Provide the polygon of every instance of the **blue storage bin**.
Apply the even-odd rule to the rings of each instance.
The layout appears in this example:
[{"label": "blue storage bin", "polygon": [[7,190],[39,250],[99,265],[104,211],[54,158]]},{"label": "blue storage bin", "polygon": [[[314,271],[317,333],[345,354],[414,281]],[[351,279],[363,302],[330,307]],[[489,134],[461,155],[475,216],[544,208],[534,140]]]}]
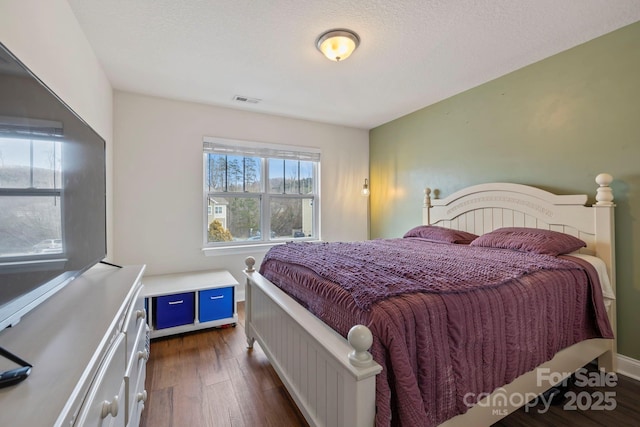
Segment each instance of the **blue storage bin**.
[{"label": "blue storage bin", "polygon": [[161,329],[193,323],[195,318],[195,296],[193,292],[188,293],[175,294],[157,297],[153,298],[153,311],[155,319],[155,329]]},{"label": "blue storage bin", "polygon": [[199,321],[204,322],[227,318],[231,318],[234,314],[233,305],[233,293],[234,287],[226,287],[199,291]]}]

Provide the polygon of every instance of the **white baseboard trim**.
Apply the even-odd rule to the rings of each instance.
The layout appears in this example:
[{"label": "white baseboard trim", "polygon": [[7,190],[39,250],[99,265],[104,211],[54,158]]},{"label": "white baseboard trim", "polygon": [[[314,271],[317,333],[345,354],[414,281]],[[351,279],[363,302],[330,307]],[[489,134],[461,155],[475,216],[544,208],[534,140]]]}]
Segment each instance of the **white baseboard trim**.
[{"label": "white baseboard trim", "polygon": [[634,379],[640,381],[640,361],[620,354],[618,354],[617,357],[618,366],[617,373]]}]

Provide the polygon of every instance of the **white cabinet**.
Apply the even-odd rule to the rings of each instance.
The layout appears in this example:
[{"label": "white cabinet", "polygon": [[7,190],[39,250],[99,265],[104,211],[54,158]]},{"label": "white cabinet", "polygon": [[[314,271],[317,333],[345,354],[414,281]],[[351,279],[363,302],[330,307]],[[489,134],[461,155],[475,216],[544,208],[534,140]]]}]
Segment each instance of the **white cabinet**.
[{"label": "white cabinet", "polygon": [[146,320],[145,300],[143,296],[143,286],[140,286],[133,300],[125,318],[123,330],[126,337],[126,367],[124,375],[125,391],[124,399],[126,414],[126,427],[139,425],[141,415],[147,396],[145,389],[146,365],[150,355],[149,330]]},{"label": "white cabinet", "polygon": [[236,305],[236,294],[238,283],[232,275],[226,270],[213,270],[150,276],[143,277],[144,292],[148,314],[148,320],[151,330],[150,337],[154,338],[206,328],[228,325],[235,325],[238,321]]},{"label": "white cabinet", "polygon": [[85,427],[107,427],[124,426],[126,422],[125,399],[125,384],[122,372],[122,362],[125,357],[125,334],[120,332],[111,346],[108,353],[102,361],[99,370],[76,419],[74,425]]},{"label": "white cabinet", "polygon": [[138,426],[146,395],[144,388],[146,362],[149,356],[149,341],[141,279],[145,266],[129,266],[121,268],[97,265],[79,277],[24,317],[16,326],[0,331],[0,345],[33,364],[32,372],[27,379],[17,385],[0,390],[0,426],[23,426],[36,427],[67,426],[89,427],[93,426],[128,427]]}]

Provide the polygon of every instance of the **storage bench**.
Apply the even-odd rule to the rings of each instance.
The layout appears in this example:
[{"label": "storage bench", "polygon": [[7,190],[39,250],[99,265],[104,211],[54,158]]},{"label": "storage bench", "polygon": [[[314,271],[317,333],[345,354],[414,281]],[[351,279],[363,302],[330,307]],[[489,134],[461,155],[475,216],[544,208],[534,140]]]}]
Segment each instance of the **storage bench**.
[{"label": "storage bench", "polygon": [[238,283],[232,275],[226,270],[210,270],[193,272],[148,276],[144,276],[142,280],[144,286],[143,290],[147,308],[151,338],[154,338],[207,328],[230,325],[235,326],[237,322],[236,295],[236,288]]}]

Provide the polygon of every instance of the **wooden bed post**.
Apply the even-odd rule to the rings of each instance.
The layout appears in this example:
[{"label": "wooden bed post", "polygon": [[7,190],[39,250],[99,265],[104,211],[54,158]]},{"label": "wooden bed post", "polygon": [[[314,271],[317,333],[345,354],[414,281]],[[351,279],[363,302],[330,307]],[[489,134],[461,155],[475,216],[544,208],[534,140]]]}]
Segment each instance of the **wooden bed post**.
[{"label": "wooden bed post", "polygon": [[[250,331],[249,324],[250,326],[252,320],[251,299],[251,288],[248,277],[247,279],[245,289],[245,331],[247,342],[247,347],[252,350],[255,340],[255,338]],[[255,258],[250,256],[245,259],[245,263],[247,267],[244,272],[250,273],[254,272]]]},{"label": "wooden bed post", "polygon": [[431,190],[429,187],[425,187],[424,194],[425,194],[424,198],[423,211],[423,224],[429,225],[431,224],[430,219],[430,210],[432,206],[431,203]]},{"label": "wooden bed post", "polygon": [[365,367],[373,365],[373,356],[367,351],[371,348],[373,341],[373,336],[371,331],[365,325],[354,325],[348,333],[347,340],[354,350],[349,353],[349,359],[351,364],[357,367]]},{"label": "wooden bed post", "polygon": [[[594,179],[599,186],[596,195],[596,203],[593,205],[595,217],[595,227],[596,239],[595,248],[596,256],[602,259],[607,267],[607,271],[614,293],[616,293],[615,256],[615,247],[614,210],[615,206],[613,193],[610,185],[614,178],[609,174],[605,173],[601,173]],[[612,346],[611,351],[609,351],[598,358],[598,362],[599,368],[607,371],[614,372],[617,370],[617,338],[611,341]],[[615,334],[617,335],[616,314],[616,305],[615,301],[611,305],[608,314],[610,323]]]}]

